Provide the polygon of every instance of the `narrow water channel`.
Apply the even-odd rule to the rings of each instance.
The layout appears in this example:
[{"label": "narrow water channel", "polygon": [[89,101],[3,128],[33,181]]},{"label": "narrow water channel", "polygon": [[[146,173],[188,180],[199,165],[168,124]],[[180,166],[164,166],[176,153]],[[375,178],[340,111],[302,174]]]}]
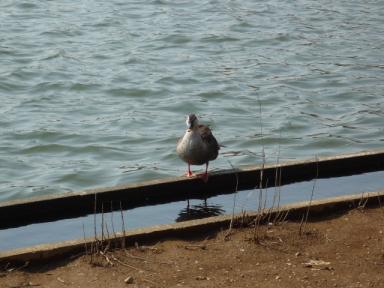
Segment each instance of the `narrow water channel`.
[{"label": "narrow water channel", "polygon": [[[215,196],[205,200],[197,199],[191,199],[187,201],[181,201],[158,205],[141,207],[123,211],[125,230],[161,224],[165,224],[192,219],[232,213],[233,209],[237,212],[257,210],[259,203],[260,189],[238,191],[236,194],[227,194]],[[274,187],[263,190],[262,205],[266,207],[276,206],[279,200],[281,205],[310,199],[313,191],[313,199],[316,199],[383,190],[384,186],[384,171],[368,173],[344,177],[339,177],[300,182],[285,185],[278,188]],[[96,217],[89,215],[82,217],[29,225],[15,228],[0,230],[0,251],[9,250],[46,243],[50,243],[86,237],[94,235],[95,219],[98,233],[101,232],[102,215],[97,213]],[[123,230],[121,212],[104,213],[104,222],[110,233]]]}]

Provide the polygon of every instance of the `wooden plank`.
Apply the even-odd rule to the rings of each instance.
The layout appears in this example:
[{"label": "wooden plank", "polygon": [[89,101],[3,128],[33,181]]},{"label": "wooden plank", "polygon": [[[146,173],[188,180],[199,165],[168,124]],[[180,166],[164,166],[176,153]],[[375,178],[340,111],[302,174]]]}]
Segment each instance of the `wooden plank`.
[{"label": "wooden plank", "polygon": [[220,171],[211,173],[207,184],[198,177],[187,178],[183,177],[173,177],[105,188],[43,196],[0,203],[0,229],[22,226],[27,224],[51,221],[62,219],[82,216],[94,213],[96,205],[96,213],[101,212],[101,204],[105,203],[104,207],[111,207],[111,203],[115,210],[120,209],[120,203],[123,209],[159,204],[195,198],[201,199],[216,195],[233,193],[236,189],[241,190],[257,188],[260,183],[260,175],[263,174],[263,187],[269,186],[280,185],[317,178],[324,178],[350,175],[375,171],[384,170],[384,150],[377,150],[314,159],[286,162],[277,164],[275,163],[263,165],[243,166],[233,169]]}]

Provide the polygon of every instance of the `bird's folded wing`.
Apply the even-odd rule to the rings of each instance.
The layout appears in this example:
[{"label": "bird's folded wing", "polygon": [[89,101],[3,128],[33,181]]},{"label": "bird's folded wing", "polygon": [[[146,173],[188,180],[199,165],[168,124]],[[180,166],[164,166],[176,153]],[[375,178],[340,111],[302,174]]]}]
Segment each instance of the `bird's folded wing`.
[{"label": "bird's folded wing", "polygon": [[220,149],[220,147],[216,139],[213,135],[209,127],[204,125],[199,125],[198,128],[199,128],[199,132],[203,141],[207,143],[209,146],[213,146],[214,147],[218,150]]}]

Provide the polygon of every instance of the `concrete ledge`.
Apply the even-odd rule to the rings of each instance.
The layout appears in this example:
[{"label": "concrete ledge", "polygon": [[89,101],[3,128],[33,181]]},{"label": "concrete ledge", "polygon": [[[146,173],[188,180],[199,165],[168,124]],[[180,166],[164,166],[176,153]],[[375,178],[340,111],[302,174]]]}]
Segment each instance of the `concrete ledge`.
[{"label": "concrete ledge", "polygon": [[236,188],[240,190],[257,188],[260,183],[260,175],[263,170],[263,187],[270,187],[277,184],[281,185],[316,178],[323,178],[344,176],[375,171],[384,170],[384,150],[376,150],[326,157],[297,161],[290,161],[285,163],[247,166],[242,166],[235,169],[226,170],[210,173],[209,182],[205,183],[198,177],[187,178],[183,177],[173,177],[105,188],[43,196],[0,203],[0,219],[6,219],[6,221],[0,221],[0,229],[20,226],[29,224],[83,216],[89,214],[101,212],[102,202],[116,210],[120,209],[120,204],[124,210],[142,206],[153,205],[189,199],[202,199],[220,194],[233,193]]},{"label": "concrete ledge", "polygon": [[[118,245],[124,241],[125,245],[132,245],[136,242],[141,244],[151,242],[177,237],[195,236],[199,233],[212,232],[228,228],[233,215],[222,215],[203,219],[187,221],[168,225],[159,225],[147,228],[143,228],[127,231],[124,238],[123,233],[118,233],[117,238],[110,238],[105,240]],[[68,241],[52,244],[41,245],[4,252],[0,252],[0,264],[4,264],[8,263],[15,264],[28,262],[44,262],[49,260],[79,253],[85,253],[85,245],[89,246],[94,240],[94,238],[87,239]],[[384,203],[384,191],[378,191],[376,192],[367,192],[360,194],[337,197],[312,201],[310,207],[309,219],[314,220],[337,213],[340,213],[364,205],[364,207],[377,207]],[[286,205],[279,208],[267,209],[260,214],[256,212],[250,212],[246,215],[248,219],[252,219],[261,214],[264,220],[271,216],[276,216],[278,213],[287,214],[287,219],[292,220],[300,220],[308,208],[309,201]],[[235,219],[240,219],[244,215],[235,215]]]}]

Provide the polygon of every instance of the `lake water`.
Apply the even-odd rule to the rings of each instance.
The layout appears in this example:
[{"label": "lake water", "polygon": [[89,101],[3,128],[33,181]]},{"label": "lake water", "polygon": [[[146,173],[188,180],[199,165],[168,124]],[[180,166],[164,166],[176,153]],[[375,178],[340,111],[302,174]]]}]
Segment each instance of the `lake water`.
[{"label": "lake water", "polygon": [[384,1],[317,1],[313,0],[255,1],[251,0],[153,1],[70,1],[66,0],[50,1],[33,0],[23,1],[1,0],[0,8],[0,201],[52,193],[80,190],[182,174],[187,166],[175,155],[175,142],[184,133],[186,113],[195,112],[204,123],[210,124],[220,143],[225,145],[218,159],[211,164],[211,169],[222,169],[244,164],[261,163],[262,145],[268,161],[307,158],[384,147]]}]

